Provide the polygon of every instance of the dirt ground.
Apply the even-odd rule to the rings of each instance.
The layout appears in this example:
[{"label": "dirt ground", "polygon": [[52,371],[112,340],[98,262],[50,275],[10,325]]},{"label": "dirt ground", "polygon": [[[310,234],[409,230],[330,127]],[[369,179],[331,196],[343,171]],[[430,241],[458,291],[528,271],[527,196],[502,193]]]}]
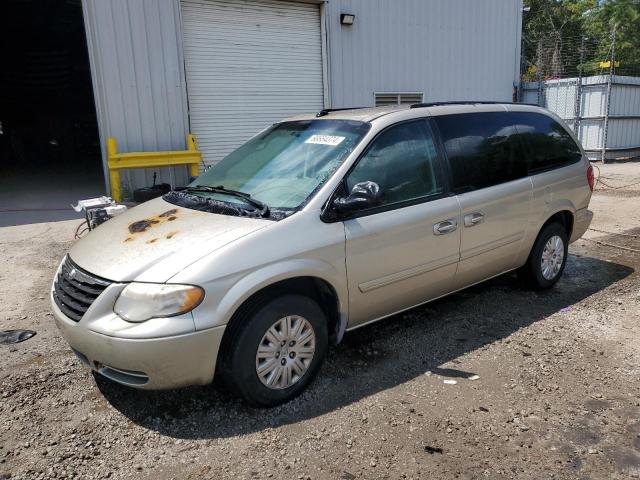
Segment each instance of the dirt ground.
[{"label": "dirt ground", "polygon": [[342,344],[330,350],[329,359],[309,391],[291,403],[269,410],[248,408],[216,385],[168,392],[139,392],[96,378],[79,364],[57,331],[49,311],[48,290],[55,267],[69,247],[77,221],[0,228],[0,329],[24,328],[37,330],[37,336],[20,344],[0,347],[0,479],[78,478],[205,479],[400,479],[407,478],[514,479],[640,479],[640,280],[640,185],[626,186],[640,181],[640,163],[600,165],[601,181],[592,201],[595,220],[586,237],[572,245],[564,277],[553,290],[539,294],[521,289],[510,274],[347,335]]}]

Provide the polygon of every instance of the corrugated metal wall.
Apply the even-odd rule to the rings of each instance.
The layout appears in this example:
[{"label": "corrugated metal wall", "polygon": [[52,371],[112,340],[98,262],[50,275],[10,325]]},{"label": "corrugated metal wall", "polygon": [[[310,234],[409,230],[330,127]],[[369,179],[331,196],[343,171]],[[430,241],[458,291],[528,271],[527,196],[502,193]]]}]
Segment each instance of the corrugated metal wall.
[{"label": "corrugated metal wall", "polygon": [[[103,152],[106,138],[112,136],[118,140],[119,151],[139,151],[182,150],[186,148],[185,135],[188,131],[187,105],[182,54],[182,38],[178,3],[174,0],[82,0],[96,100],[99,125]],[[128,190],[151,184],[154,170],[123,173],[123,187]],[[176,185],[184,184],[187,179],[186,167],[157,169],[160,174],[158,181],[164,181]]]},{"label": "corrugated metal wall", "polygon": [[[640,77],[614,76],[612,80],[607,139],[607,151],[606,158],[621,158],[640,154]],[[604,140],[604,128],[607,109],[607,90],[608,74],[582,78],[582,86],[580,94],[580,104],[578,137],[591,159],[600,159]],[[543,82],[542,98],[539,99],[538,82],[523,83],[523,102],[539,104],[553,111],[566,121],[568,127],[575,128],[575,104],[577,97],[578,78],[565,78],[567,79],[549,80]]]},{"label": "corrugated metal wall", "polygon": [[209,165],[219,161],[266,126],[292,115],[322,110],[324,103],[322,56],[321,15],[319,5],[296,2],[253,0],[182,0],[181,5],[185,67],[188,89],[190,126],[197,138],[205,163]]},{"label": "corrugated metal wall", "polygon": [[[519,76],[522,0],[332,0],[325,4],[327,34],[330,101],[333,107],[374,105],[374,92],[424,92],[424,101],[470,99],[510,101]],[[187,88],[185,81],[179,0],[82,0],[89,47],[102,143],[109,136],[117,137],[120,151],[185,149],[184,135],[188,131]],[[128,188],[150,185],[153,170],[124,176]],[[186,182],[186,168],[163,170],[161,179],[175,185]],[[355,25],[349,27],[340,25],[340,13],[356,13]]]},{"label": "corrugated metal wall", "polygon": [[[424,92],[424,101],[457,100],[488,100],[511,101],[513,88],[519,81],[522,0],[332,0],[327,4],[332,107],[373,105],[374,92]],[[340,13],[354,13],[356,18],[353,26],[340,26]]]},{"label": "corrugated metal wall", "polygon": [[607,136],[607,150],[623,149],[624,151],[607,155],[608,158],[640,156],[640,77],[618,76],[613,75],[612,82],[609,116],[609,128]]}]

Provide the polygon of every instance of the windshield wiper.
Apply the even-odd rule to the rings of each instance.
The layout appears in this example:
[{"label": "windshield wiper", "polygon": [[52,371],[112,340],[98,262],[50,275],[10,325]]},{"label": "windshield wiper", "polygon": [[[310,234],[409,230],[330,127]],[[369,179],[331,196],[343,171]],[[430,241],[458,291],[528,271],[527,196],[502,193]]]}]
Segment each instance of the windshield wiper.
[{"label": "windshield wiper", "polygon": [[241,199],[252,206],[261,211],[261,216],[265,217],[269,215],[269,206],[264,203],[252,198],[250,194],[236,190],[228,189],[221,185],[219,186],[198,185],[191,187],[187,187],[185,191],[199,192],[216,193],[227,194]]}]

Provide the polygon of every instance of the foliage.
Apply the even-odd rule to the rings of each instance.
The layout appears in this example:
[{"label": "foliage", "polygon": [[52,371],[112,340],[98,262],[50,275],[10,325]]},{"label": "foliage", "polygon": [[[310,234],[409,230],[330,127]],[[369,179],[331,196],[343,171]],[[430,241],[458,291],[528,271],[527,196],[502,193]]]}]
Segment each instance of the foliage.
[{"label": "foliage", "polygon": [[[525,11],[523,15],[523,76],[525,80],[533,80],[539,75],[545,78],[573,76],[580,70],[586,74],[602,71],[610,58],[615,53],[616,74],[640,74],[640,0],[525,0]],[[615,30],[615,48],[613,48],[613,31]]]}]

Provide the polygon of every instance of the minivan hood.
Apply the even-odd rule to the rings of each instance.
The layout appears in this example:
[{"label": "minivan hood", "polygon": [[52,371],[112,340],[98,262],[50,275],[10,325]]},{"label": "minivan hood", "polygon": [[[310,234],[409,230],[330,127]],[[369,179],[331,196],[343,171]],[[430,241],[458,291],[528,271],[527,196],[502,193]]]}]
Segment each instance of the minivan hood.
[{"label": "minivan hood", "polygon": [[157,198],[136,207],[102,224],[77,242],[69,252],[70,257],[77,265],[93,274],[109,280],[122,282],[131,281],[165,282],[181,270],[202,257],[242,237],[273,223],[269,220],[222,215],[183,208]]}]

